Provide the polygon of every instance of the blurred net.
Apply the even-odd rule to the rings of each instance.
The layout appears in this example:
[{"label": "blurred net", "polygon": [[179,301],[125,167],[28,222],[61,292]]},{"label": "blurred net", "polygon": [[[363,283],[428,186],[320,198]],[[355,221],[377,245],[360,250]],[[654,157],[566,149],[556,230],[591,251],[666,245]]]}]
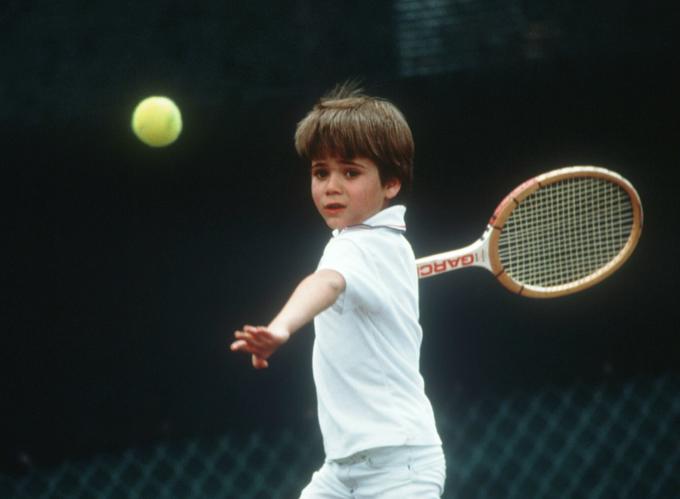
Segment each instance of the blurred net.
[{"label": "blurred net", "polygon": [[[680,375],[670,375],[596,384],[577,383],[572,385],[472,399],[459,389],[452,393],[447,406],[439,409],[438,424],[444,441],[448,469],[445,498],[492,498],[669,499],[677,496],[680,486]],[[146,450],[132,449],[117,455],[104,455],[81,461],[70,461],[49,469],[37,469],[19,476],[0,475],[0,497],[7,498],[192,498],[295,498],[320,463],[320,442],[316,432],[296,432],[284,430],[271,439],[257,433],[248,436],[228,435],[213,439],[198,439],[159,445]]]}]

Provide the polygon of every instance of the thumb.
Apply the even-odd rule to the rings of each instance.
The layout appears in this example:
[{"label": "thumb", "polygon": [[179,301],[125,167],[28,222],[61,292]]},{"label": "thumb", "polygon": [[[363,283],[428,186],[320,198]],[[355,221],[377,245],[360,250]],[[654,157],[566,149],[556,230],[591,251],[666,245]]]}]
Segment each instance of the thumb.
[{"label": "thumb", "polygon": [[257,369],[261,369],[269,367],[268,366],[268,361],[254,354],[253,354],[251,360],[252,358],[252,362],[253,366]]}]

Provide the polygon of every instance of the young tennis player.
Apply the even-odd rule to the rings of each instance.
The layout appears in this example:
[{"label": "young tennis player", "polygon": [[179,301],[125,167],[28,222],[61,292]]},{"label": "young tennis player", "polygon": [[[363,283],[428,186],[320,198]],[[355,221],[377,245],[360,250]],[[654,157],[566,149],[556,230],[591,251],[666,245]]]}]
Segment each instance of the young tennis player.
[{"label": "young tennis player", "polygon": [[299,154],[311,163],[311,191],[314,205],[333,232],[315,273],[302,280],[278,315],[266,326],[247,325],[237,332],[231,350],[249,353],[255,368],[267,368],[270,356],[304,325],[314,319],[313,373],[316,387],[319,419],[326,459],[302,492],[301,499],[330,498],[425,499],[441,497],[445,484],[445,461],[430,402],[426,396],[419,366],[422,331],[419,323],[418,282],[413,251],[405,237],[404,206],[391,202],[411,184],[414,146],[411,131],[401,112],[390,101],[366,95],[352,84],[339,86],[320,100],[298,125],[294,141]]}]

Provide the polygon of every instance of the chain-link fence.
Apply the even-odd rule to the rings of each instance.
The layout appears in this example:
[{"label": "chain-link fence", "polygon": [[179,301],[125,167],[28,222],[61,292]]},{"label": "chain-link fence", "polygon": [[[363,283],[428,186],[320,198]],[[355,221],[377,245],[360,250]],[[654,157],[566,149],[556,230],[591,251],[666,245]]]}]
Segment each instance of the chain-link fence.
[{"label": "chain-link fence", "polygon": [[[445,446],[448,472],[445,498],[486,498],[673,499],[680,496],[680,375],[670,375],[596,384],[583,383],[477,398],[470,397],[463,389],[454,390],[446,406],[441,408],[438,419]],[[320,442],[315,432],[299,433],[283,430],[273,439],[257,433],[249,436],[228,434],[216,439],[198,439],[140,450],[131,449],[119,455],[98,456],[82,462],[66,462],[52,469],[36,470],[18,477],[0,476],[0,498],[147,498],[268,498],[295,498],[320,462]]]}]

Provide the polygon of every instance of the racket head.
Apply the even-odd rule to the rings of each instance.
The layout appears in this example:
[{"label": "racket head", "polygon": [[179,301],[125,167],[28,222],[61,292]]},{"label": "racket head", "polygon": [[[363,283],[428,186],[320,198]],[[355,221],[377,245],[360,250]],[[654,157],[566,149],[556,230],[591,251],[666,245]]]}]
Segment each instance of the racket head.
[{"label": "racket head", "polygon": [[503,286],[515,293],[536,298],[552,298],[581,291],[602,281],[616,271],[632,255],[640,236],[643,223],[642,205],[638,194],[632,184],[615,172],[595,166],[572,166],[551,171],[530,179],[517,187],[499,204],[490,220],[489,261],[492,271]]}]

